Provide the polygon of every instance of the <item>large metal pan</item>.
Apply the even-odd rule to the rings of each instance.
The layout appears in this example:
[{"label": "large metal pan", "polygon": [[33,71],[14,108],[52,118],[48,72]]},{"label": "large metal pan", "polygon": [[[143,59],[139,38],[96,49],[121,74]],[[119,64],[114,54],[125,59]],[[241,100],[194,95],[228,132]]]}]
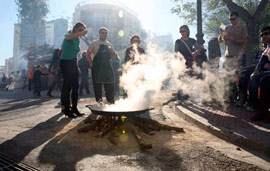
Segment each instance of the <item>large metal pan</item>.
[{"label": "large metal pan", "polygon": [[141,109],[128,111],[112,111],[104,110],[101,106],[97,105],[87,105],[86,107],[90,109],[92,113],[97,115],[112,116],[127,116],[127,117],[139,115],[149,111],[149,110],[153,110],[154,108]]}]

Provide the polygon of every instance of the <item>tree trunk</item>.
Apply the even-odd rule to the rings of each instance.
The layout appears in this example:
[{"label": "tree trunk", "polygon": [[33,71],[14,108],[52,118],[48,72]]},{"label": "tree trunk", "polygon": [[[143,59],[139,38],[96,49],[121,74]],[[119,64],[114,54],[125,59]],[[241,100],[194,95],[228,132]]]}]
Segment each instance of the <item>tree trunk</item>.
[{"label": "tree trunk", "polygon": [[246,46],[246,65],[249,66],[252,64],[252,60],[254,56],[254,46],[255,48],[254,43],[258,43],[254,41],[255,35],[260,33],[256,32],[256,28],[257,24],[259,24],[260,17],[262,13],[265,9],[269,0],[261,0],[260,4],[258,6],[254,15],[251,15],[247,10],[242,7],[238,6],[233,0],[223,0],[223,1],[226,5],[230,11],[236,10],[239,14],[239,17],[243,20],[244,20],[247,26],[248,36],[248,42]]},{"label": "tree trunk", "polygon": [[246,66],[250,66],[252,65],[252,61],[254,57],[254,37],[255,35],[253,34],[256,34],[255,31],[256,24],[254,23],[250,23],[247,25],[248,35],[248,42],[246,46]]}]

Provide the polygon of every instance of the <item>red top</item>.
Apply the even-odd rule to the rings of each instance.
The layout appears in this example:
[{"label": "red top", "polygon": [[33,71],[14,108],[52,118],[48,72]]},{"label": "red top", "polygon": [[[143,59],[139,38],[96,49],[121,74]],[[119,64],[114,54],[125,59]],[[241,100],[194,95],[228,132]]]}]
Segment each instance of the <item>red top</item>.
[{"label": "red top", "polygon": [[33,79],[34,75],[34,71],[32,67],[31,69],[29,69],[28,73],[28,77],[29,79]]}]

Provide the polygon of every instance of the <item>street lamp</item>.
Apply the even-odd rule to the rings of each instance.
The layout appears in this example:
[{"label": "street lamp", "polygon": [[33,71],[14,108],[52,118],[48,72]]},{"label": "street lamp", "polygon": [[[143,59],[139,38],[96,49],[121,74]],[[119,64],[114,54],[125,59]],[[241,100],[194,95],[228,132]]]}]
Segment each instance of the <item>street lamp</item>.
[{"label": "street lamp", "polygon": [[202,2],[201,0],[197,0],[197,33],[196,35],[198,44],[202,45],[203,47],[204,42],[205,42],[203,38],[204,34],[202,32]]}]

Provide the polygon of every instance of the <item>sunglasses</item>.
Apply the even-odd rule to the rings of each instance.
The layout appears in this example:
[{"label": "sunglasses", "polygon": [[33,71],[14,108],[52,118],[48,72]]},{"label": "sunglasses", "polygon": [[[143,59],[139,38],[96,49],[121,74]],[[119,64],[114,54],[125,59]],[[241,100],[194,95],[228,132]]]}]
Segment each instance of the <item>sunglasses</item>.
[{"label": "sunglasses", "polygon": [[99,32],[102,34],[107,34],[107,32]]},{"label": "sunglasses", "polygon": [[133,39],[132,42],[139,42],[141,41],[137,39]]},{"label": "sunglasses", "polygon": [[180,30],[180,33],[188,32],[186,30]]},{"label": "sunglasses", "polygon": [[265,33],[261,33],[260,36],[261,37],[263,37],[265,34],[265,36],[270,35],[270,32],[263,32]]},{"label": "sunglasses", "polygon": [[229,20],[234,21],[232,20],[236,20],[236,18],[230,18]]}]

